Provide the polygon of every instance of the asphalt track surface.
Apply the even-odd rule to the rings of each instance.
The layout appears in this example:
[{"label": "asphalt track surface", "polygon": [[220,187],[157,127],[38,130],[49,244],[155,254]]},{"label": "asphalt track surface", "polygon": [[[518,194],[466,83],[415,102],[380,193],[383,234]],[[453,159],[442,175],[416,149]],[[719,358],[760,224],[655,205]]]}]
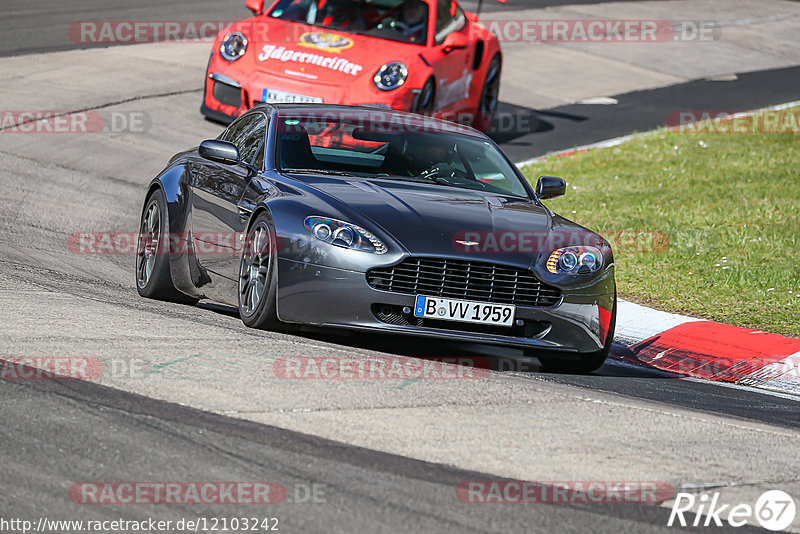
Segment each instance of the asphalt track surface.
[{"label": "asphalt track surface", "polygon": [[[41,0],[5,0],[0,11],[2,18],[0,22],[0,56],[46,52],[90,47],[95,45],[74,42],[69,39],[67,30],[70,24],[79,21],[154,21],[158,20],[177,21],[233,21],[243,19],[253,15],[244,5],[244,1],[232,0],[172,0],[168,1],[148,0],[69,0],[62,2],[53,2]],[[482,12],[512,11],[516,9],[544,7],[577,4],[600,4],[602,0],[587,0],[578,2],[550,0],[509,0],[504,4],[490,0],[484,0]],[[461,4],[467,9],[473,9],[478,3],[474,0],[467,0]]]},{"label": "asphalt track surface", "polygon": [[[189,21],[217,21],[240,20],[253,14],[244,7],[244,1],[232,0],[70,0],[59,2],[43,0],[4,0],[0,12],[0,56],[36,53],[89,47],[94,45],[73,42],[69,38],[67,30],[71,23],[82,21],[154,21],[158,20]],[[509,0],[504,4],[491,0],[483,0],[483,12],[488,13],[581,4],[601,4],[604,0]],[[466,9],[475,10],[477,0],[465,0],[461,3]],[[617,0],[623,2],[637,0]]]},{"label": "asphalt track surface", "polygon": [[[0,417],[2,476],[0,480],[0,508],[4,517],[92,519],[260,516],[279,517],[282,531],[293,532],[488,532],[641,532],[666,530],[667,508],[633,505],[468,505],[455,499],[454,486],[465,480],[497,479],[493,476],[361,448],[266,425],[217,415],[87,382],[1,380],[0,395],[4,408]],[[617,106],[568,106],[538,113],[535,131],[494,134],[510,154],[531,156],[531,136],[535,136],[539,154],[662,125],[668,109],[749,109],[798,99],[796,84],[800,72],[797,68],[746,74],[731,82],[699,81],[663,89],[619,95]],[[666,374],[611,361],[591,377],[541,374],[535,365],[525,372],[504,370],[501,359],[498,373],[518,385],[546,382],[611,393],[628,398],[794,429],[800,427],[796,401],[742,388],[730,388],[676,379]],[[38,289],[100,300],[126,312],[155,314],[166,319],[178,316],[196,320],[198,326],[228,329],[232,336],[243,329],[227,309],[210,306],[193,308],[156,304],[138,299],[129,283],[97,283],[95,273],[129,265],[131,258],[75,259],[72,268],[29,266],[15,260],[28,254],[39,257],[38,235],[48,230],[18,224],[11,204],[2,205],[3,234],[20,232],[14,244],[1,244],[0,288],[33,286]],[[67,488],[77,480],[280,480],[289,490],[289,501],[266,510],[249,507],[159,506],[76,507],[67,497]],[[34,36],[60,33],[52,30],[74,20],[98,20],[186,18],[185,11],[190,4],[195,20],[247,15],[245,10],[222,9],[219,2],[158,3],[104,2],[47,3],[14,1],[3,3],[3,24]],[[89,206],[88,212],[74,215],[91,221],[109,213],[91,206],[112,202],[135,214],[141,199],[126,198],[138,190],[125,181],[100,187],[91,186],[62,201]],[[355,354],[418,354],[423,351],[413,342],[369,338],[356,341],[308,334],[292,341],[338,345]],[[39,37],[25,43],[18,33],[3,31],[0,46],[5,54],[63,49],[71,44]],[[325,503],[293,503],[293,490],[310,484],[326,486]],[[46,17],[34,14],[48,9]]]},{"label": "asphalt track surface", "polygon": [[[454,487],[466,480],[498,480],[490,475],[466,471],[341,444],[289,431],[219,416],[110,389],[86,382],[39,381],[31,387],[4,382],[0,388],[6,409],[0,433],[4,443],[0,456],[5,467],[0,502],[5,516],[35,518],[42,515],[82,520],[142,519],[149,516],[164,520],[204,517],[278,517],[281,532],[647,532],[672,531],[666,527],[669,509],[628,504],[486,505],[462,503],[455,498]],[[287,501],[270,507],[196,505],[75,506],[65,495],[77,470],[102,475],[103,480],[204,480],[222,475],[227,480],[281,481],[287,490]],[[314,484],[325,487],[314,494],[320,502],[306,502],[306,488]],[[85,421],[88,427],[79,432],[68,421]]]}]

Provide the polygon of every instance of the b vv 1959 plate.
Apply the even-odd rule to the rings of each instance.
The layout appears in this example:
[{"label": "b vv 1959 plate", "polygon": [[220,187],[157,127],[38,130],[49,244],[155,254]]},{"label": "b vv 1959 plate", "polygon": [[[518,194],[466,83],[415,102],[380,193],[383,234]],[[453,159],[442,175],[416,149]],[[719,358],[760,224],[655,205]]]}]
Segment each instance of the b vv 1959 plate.
[{"label": "b vv 1959 plate", "polygon": [[511,305],[469,301],[465,300],[417,295],[414,311],[414,316],[418,317],[463,322],[476,323],[510,327],[514,325],[515,306]]}]

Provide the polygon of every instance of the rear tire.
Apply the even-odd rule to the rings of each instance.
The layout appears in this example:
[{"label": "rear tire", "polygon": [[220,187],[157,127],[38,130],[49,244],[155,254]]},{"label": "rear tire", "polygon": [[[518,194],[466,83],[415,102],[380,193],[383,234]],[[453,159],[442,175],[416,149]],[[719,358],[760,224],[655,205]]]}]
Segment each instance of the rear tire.
[{"label": "rear tire", "polygon": [[175,288],[172,281],[170,271],[170,250],[166,200],[161,189],[155,189],[146,200],[141,220],[139,235],[137,241],[136,270],[135,274],[137,290],[140,296],[160,300],[189,304],[195,304],[200,300],[184,294]]},{"label": "rear tire", "polygon": [[615,294],[612,314],[610,320],[609,329],[603,349],[593,353],[582,354],[579,360],[571,360],[554,357],[539,356],[538,358],[545,371],[558,373],[585,374],[595,371],[601,367],[609,355],[613,344],[615,330],[617,306],[617,300]]},{"label": "rear tire", "polygon": [[274,225],[268,212],[262,212],[256,218],[248,231],[240,261],[240,270],[238,288],[238,306],[241,319],[246,326],[257,329],[280,330],[286,327],[277,317],[277,249]]}]

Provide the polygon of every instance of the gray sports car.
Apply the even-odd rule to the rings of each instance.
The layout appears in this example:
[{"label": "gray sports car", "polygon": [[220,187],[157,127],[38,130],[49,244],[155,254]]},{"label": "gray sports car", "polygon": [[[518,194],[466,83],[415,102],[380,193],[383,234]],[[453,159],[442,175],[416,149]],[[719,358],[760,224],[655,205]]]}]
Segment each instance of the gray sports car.
[{"label": "gray sports car", "polygon": [[598,368],[609,354],[615,325],[616,295],[613,254],[607,240],[549,210],[541,201],[565,194],[565,181],[543,175],[534,190],[490,138],[470,128],[425,117],[377,108],[296,104],[272,105],[262,104],[239,117],[220,136],[174,156],[149,187],[143,207],[137,253],[136,284],[141,296],[184,302],[208,299],[235,306],[248,327],[278,329],[301,325],[439,338],[519,348],[539,358],[546,369],[587,373]]}]

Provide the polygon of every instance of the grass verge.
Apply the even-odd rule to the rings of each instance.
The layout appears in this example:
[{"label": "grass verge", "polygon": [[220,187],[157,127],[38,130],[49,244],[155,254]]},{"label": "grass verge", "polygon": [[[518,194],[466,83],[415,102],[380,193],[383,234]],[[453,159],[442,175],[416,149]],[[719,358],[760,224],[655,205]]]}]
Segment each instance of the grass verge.
[{"label": "grass verge", "polygon": [[[607,237],[614,247],[618,288],[620,297],[659,309],[800,337],[800,135],[789,133],[709,133],[707,128],[702,133],[659,129],[615,147],[600,149],[535,163],[522,170],[534,185],[538,176],[547,174],[564,177],[568,183],[567,196],[546,202],[551,209]],[[800,118],[800,107],[785,112]]]}]

